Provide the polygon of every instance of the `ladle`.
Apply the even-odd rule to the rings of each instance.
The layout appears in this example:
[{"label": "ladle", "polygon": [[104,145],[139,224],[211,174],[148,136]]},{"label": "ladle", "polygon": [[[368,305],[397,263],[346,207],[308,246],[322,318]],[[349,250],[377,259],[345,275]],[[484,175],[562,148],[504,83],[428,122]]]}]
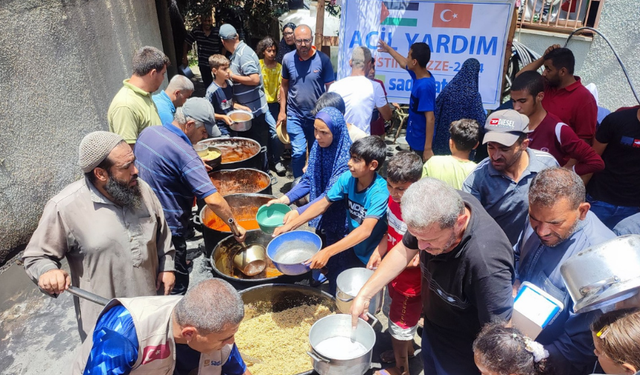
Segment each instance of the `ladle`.
[{"label": "ladle", "polygon": [[[252,245],[248,247],[243,241],[240,244],[242,248],[234,257],[233,262],[235,267],[244,274],[250,277],[255,276],[261,273],[265,270],[267,264],[266,261],[266,251],[264,247],[260,245]],[[228,224],[230,229],[234,236],[238,237],[240,236],[240,232],[234,219],[229,217]]]}]

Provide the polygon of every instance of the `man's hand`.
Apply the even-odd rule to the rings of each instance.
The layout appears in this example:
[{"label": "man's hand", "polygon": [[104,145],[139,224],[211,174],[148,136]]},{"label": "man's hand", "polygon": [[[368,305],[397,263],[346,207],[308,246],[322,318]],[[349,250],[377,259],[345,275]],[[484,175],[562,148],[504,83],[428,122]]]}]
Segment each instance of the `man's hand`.
[{"label": "man's hand", "polygon": [[420,253],[419,253],[417,254],[416,254],[409,264],[408,263],[407,268],[414,268],[419,266],[420,262]]},{"label": "man's hand", "polygon": [[254,112],[247,106],[246,106],[239,104],[235,104],[233,108],[243,110],[249,112]]},{"label": "man's hand", "polygon": [[545,51],[542,57],[546,56],[548,53],[556,49],[561,48],[562,48],[561,45],[557,44],[555,44],[550,46],[545,50]]},{"label": "man's hand", "polygon": [[69,274],[65,270],[57,269],[53,269],[44,273],[40,276],[38,281],[38,285],[41,289],[49,294],[59,294],[68,288],[71,284],[71,279]]},{"label": "man's hand", "polygon": [[285,112],[280,112],[278,115],[277,122],[277,126],[286,126],[286,121],[287,117]]},{"label": "man's hand", "polygon": [[381,52],[390,53],[391,48],[381,37],[378,42],[378,52]]},{"label": "man's hand", "polygon": [[164,292],[163,290],[164,295],[169,295],[174,286],[175,282],[175,275],[173,271],[165,271],[159,273],[157,277],[156,288],[159,291],[164,284]]},{"label": "man's hand", "polygon": [[434,154],[432,149],[425,149],[423,152],[423,157],[422,155],[423,163],[430,159]]},{"label": "man's hand", "polygon": [[310,267],[312,269],[320,269],[326,266],[327,263],[331,256],[326,250],[322,250],[318,252],[310,259],[310,260],[306,262]]},{"label": "man's hand", "polygon": [[240,236],[235,236],[236,241],[237,241],[240,243],[244,242],[246,238],[246,229],[244,228],[236,222],[236,224],[237,228],[240,233]]},{"label": "man's hand", "polygon": [[372,270],[377,268],[380,263],[382,259],[382,257],[376,248],[372,254],[366,266],[366,268]]},{"label": "man's hand", "polygon": [[360,295],[358,295],[353,301],[350,309],[350,313],[352,317],[352,328],[355,329],[358,323],[358,318],[361,318],[366,321],[368,320],[367,314],[370,302],[371,301],[367,300]]},{"label": "man's hand", "polygon": [[221,115],[220,119],[224,121],[228,126],[232,125],[234,121],[227,115]]}]

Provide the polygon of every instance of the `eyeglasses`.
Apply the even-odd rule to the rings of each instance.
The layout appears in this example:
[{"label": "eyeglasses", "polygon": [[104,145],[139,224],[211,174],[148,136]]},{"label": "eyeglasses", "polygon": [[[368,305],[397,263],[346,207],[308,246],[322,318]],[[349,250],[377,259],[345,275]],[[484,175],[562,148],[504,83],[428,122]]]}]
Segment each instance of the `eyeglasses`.
[{"label": "eyeglasses", "polygon": [[297,39],[295,40],[295,44],[299,45],[306,44],[311,44],[312,40],[311,38],[307,39]]}]

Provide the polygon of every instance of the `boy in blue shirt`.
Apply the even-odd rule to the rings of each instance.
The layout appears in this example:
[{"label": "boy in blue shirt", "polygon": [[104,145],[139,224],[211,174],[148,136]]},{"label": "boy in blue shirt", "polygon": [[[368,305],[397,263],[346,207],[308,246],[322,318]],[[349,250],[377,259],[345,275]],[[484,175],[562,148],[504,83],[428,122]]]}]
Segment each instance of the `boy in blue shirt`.
[{"label": "boy in blue shirt", "polygon": [[386,216],[389,193],[386,187],[386,181],[376,172],[384,162],[386,157],[386,143],[378,136],[369,136],[356,141],[350,148],[349,172],[345,172],[332,187],[324,198],[311,205],[299,216],[274,231],[274,236],[293,230],[326,211],[334,201],[346,200],[348,213],[349,234],[339,241],[323,249],[314,255],[308,262],[311,269],[319,269],[327,267],[326,277],[329,281],[331,294],[335,294],[335,282],[340,272],[353,267],[365,267],[375,249],[385,235],[387,227],[387,220]]},{"label": "boy in blue shirt", "polygon": [[428,45],[420,42],[412,44],[406,58],[401,55],[380,38],[377,51],[389,53],[398,63],[408,71],[412,79],[412,88],[409,106],[409,112],[406,139],[412,151],[420,155],[425,163],[433,155],[432,144],[434,134],[435,118],[434,114],[436,93],[434,76],[427,70],[427,65],[430,60],[431,51]]}]

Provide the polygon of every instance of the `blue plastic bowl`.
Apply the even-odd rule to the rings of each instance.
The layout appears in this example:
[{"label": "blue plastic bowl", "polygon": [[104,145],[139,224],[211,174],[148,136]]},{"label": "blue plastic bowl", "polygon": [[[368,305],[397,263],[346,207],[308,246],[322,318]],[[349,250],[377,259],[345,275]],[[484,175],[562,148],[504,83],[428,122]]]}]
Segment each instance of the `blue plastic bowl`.
[{"label": "blue plastic bowl", "polygon": [[278,270],[284,274],[293,276],[304,274],[310,270],[309,266],[303,264],[322,248],[322,241],[319,236],[312,232],[300,230],[285,233],[273,239],[268,245],[266,251],[269,258]]}]

